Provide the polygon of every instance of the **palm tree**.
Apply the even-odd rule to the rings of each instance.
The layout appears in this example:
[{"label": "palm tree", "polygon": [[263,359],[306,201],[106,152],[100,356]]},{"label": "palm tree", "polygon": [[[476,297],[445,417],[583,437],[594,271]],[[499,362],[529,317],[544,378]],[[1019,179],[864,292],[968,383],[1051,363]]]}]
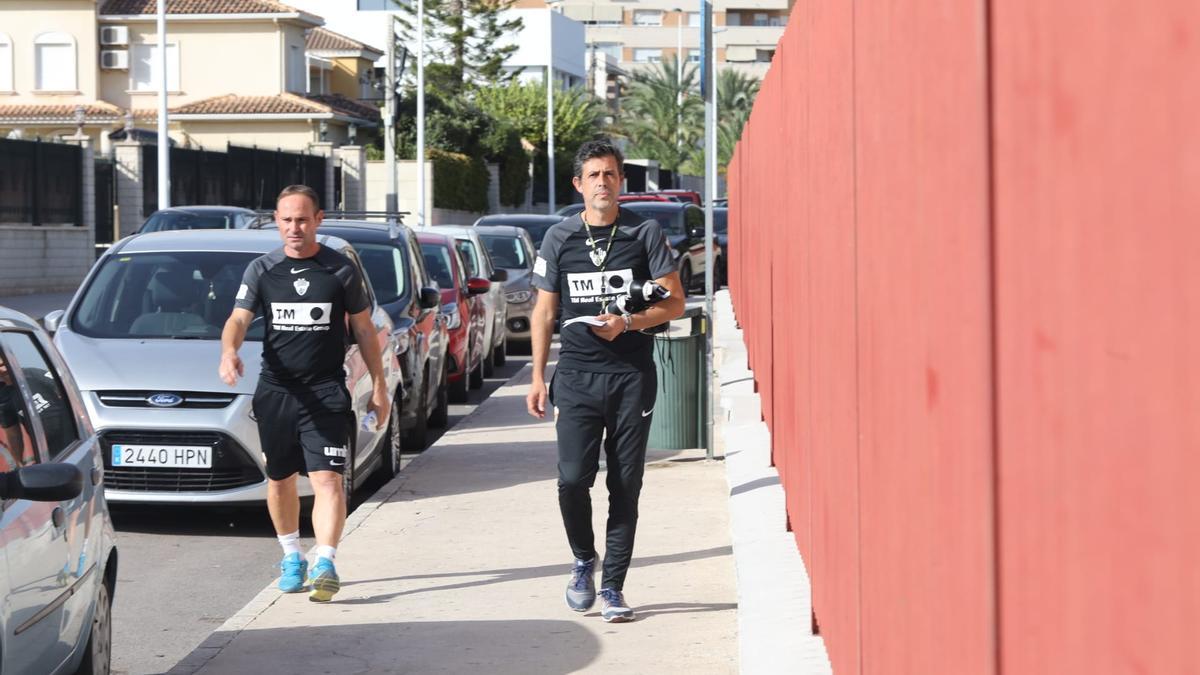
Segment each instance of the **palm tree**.
[{"label": "palm tree", "polygon": [[729,67],[718,72],[717,92],[718,128],[718,172],[723,173],[731,159],[736,144],[749,117],[760,86],[760,80]]},{"label": "palm tree", "polygon": [[698,154],[702,154],[703,126],[703,102],[697,92],[697,69],[694,65],[685,67],[680,78],[675,58],[658,63],[657,67],[636,73],[621,106],[620,130],[630,141],[629,156],[657,159],[662,168],[677,172]]}]

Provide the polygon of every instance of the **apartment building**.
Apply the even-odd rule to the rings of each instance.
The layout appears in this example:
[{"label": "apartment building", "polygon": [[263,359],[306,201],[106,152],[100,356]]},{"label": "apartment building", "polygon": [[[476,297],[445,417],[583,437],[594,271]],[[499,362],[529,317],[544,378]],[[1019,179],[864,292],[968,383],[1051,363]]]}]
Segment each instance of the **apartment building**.
[{"label": "apartment building", "polygon": [[[272,0],[167,0],[166,76],[171,139],[183,146],[223,149],[227,143],[304,150],[314,141],[347,142],[354,127],[378,124],[378,107],[359,102],[360,62],[368,67],[379,51],[320,31],[322,18]],[[23,0],[0,0],[0,136],[32,138],[70,135],[81,129],[103,153],[108,147],[110,133],[129,127],[153,128],[157,117],[158,93],[162,70],[156,31],[157,0],[39,0],[36,10]],[[317,54],[325,50],[329,58],[308,56],[310,40],[314,40]],[[328,79],[322,70],[321,63],[328,64]]]},{"label": "apartment building", "polygon": [[[700,63],[700,15],[696,2],[683,3],[676,0],[562,0],[553,4],[564,15],[585,24],[588,53],[603,53],[602,59],[625,71],[633,72],[679,55],[687,62]],[[715,60],[719,67],[731,67],[761,79],[765,75],[786,25],[793,0],[715,0],[713,11]],[[519,0],[514,7],[527,8],[546,7],[544,0]]]}]

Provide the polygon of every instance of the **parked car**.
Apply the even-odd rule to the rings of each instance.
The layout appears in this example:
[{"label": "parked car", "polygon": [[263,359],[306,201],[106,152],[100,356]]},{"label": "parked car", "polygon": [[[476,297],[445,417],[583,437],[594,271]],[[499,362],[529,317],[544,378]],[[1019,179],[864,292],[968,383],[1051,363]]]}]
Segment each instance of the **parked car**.
[{"label": "parked car", "polygon": [[728,207],[728,198],[716,198],[712,200],[712,202],[714,207]]},{"label": "parked car", "polygon": [[450,401],[459,403],[467,401],[468,388],[477,389],[483,385],[484,332],[487,317],[483,299],[478,296],[490,290],[491,282],[486,279],[469,277],[453,235],[434,233],[426,229],[417,234],[426,268],[432,279],[439,284],[441,295],[441,314],[449,332],[449,346],[447,358],[447,374]]},{"label": "parked car", "polygon": [[554,215],[522,214],[496,214],[483,216],[474,223],[475,226],[508,226],[522,228],[528,232],[533,242],[535,250],[539,249],[546,232],[550,227],[568,217],[583,210],[583,204],[560,208],[559,213],[574,206],[580,207],[573,212],[564,216]]},{"label": "parked car", "polygon": [[481,225],[476,227],[495,265],[506,271],[508,278],[503,283],[503,290],[507,305],[506,329],[508,341],[519,344],[524,352],[529,350],[531,337],[530,324],[535,294],[535,290],[531,283],[536,253],[532,239],[526,230],[519,227],[492,225]]},{"label": "parked car", "polygon": [[[161,232],[134,236],[117,243],[97,262],[65,311],[50,312],[44,320],[81,388],[85,405],[100,434],[107,497],[110,502],[216,504],[263,502],[267,493],[265,466],[251,404],[258,379],[264,320],[261,314],[253,321],[240,353],[245,365],[245,375],[233,389],[218,379],[219,340],[248,263],[281,245],[277,231]],[[357,345],[349,344],[345,358],[346,384],[352,400],[350,427],[356,431],[343,479],[347,497],[375,468],[390,476],[398,472],[400,447],[399,415],[401,370],[397,359],[391,319],[376,302],[356,251],[345,240],[320,234],[317,241],[348,257],[358,269],[371,302],[370,313],[382,354],[387,385],[396,397],[386,430],[364,430],[359,424],[366,415],[373,385]],[[299,482],[302,496],[312,494],[307,481]]]},{"label": "parked car", "polygon": [[318,231],[347,240],[356,250],[373,288],[378,304],[388,313],[393,325],[393,335],[402,374],[401,430],[405,435],[403,446],[407,451],[427,448],[427,426],[445,427],[448,417],[448,393],[446,357],[449,340],[447,328],[437,312],[441,305],[439,288],[426,272],[419,244],[412,230],[402,225],[389,226],[381,223],[324,220]]},{"label": "parked car", "polygon": [[622,194],[618,196],[618,203],[646,201],[644,202],[661,202],[674,203],[680,201],[654,192],[635,192]]},{"label": "parked car", "polygon": [[702,199],[701,194],[693,190],[677,189],[662,189],[656,194],[672,199],[676,199],[685,202],[689,202],[698,206],[702,206]]},{"label": "parked car", "polygon": [[104,497],[100,444],[75,381],[48,335],[27,316],[0,307],[0,560],[0,673],[109,673],[111,646],[111,610],[117,577],[117,552],[113,527]]},{"label": "parked car", "polygon": [[[705,249],[704,242],[705,218],[703,209],[690,203],[658,202],[654,201],[640,202],[621,203],[620,207],[632,211],[646,218],[654,218],[659,222],[668,240],[678,255],[678,261],[681,283],[686,293],[697,284],[703,285],[705,268]],[[721,269],[720,249],[714,247],[714,271]]]},{"label": "parked car", "polygon": [[[585,209],[585,204],[581,203],[573,203],[562,207],[556,211],[556,215],[566,218],[577,214],[581,212]],[[536,242],[540,249],[540,239],[536,239]],[[542,234],[544,235],[544,230]]]},{"label": "parked car", "polygon": [[442,231],[455,237],[457,247],[467,268],[468,276],[487,279],[492,282],[486,294],[481,294],[487,313],[484,334],[484,377],[491,377],[494,373],[494,367],[505,364],[507,352],[507,337],[505,327],[507,319],[507,302],[501,282],[507,281],[507,272],[494,264],[477,230],[472,227],[448,226],[435,226],[434,231]]},{"label": "parked car", "polygon": [[137,232],[144,233],[173,230],[184,230],[241,229],[249,227],[260,218],[255,211],[246,208],[227,206],[180,206],[158,210],[146,220]]},{"label": "parked car", "polygon": [[728,283],[728,207],[713,207],[713,227],[715,240],[720,249],[720,253],[714,273],[714,287],[719,288]]}]

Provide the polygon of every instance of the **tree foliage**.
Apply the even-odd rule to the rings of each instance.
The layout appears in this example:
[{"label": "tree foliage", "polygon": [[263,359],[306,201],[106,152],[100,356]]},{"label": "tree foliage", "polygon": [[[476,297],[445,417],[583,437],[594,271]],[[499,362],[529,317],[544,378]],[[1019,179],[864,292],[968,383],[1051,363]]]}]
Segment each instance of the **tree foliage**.
[{"label": "tree foliage", "polygon": [[[504,61],[518,49],[517,43],[502,45],[505,35],[519,34],[524,24],[520,18],[503,18],[502,13],[511,8],[516,0],[425,0],[425,37],[426,89],[451,97],[472,87],[506,82],[514,76],[502,70]],[[403,40],[412,52],[416,50],[416,3],[409,3],[399,16]],[[416,71],[415,58],[411,58],[404,77],[409,82],[415,81]]]},{"label": "tree foliage", "polygon": [[631,157],[657,159],[662,168],[677,172],[703,153],[704,105],[698,90],[698,68],[686,63],[680,72],[676,59],[672,58],[658,64],[653,68],[636,72],[621,104],[620,129],[630,142],[628,153]]}]

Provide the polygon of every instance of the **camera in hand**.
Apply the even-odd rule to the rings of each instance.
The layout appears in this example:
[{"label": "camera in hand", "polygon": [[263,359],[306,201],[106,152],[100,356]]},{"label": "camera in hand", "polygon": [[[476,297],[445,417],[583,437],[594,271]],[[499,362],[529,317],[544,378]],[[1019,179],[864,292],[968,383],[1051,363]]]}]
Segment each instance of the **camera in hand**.
[{"label": "camera in hand", "polygon": [[[667,288],[651,280],[640,281],[635,280],[630,285],[626,292],[609,303],[604,310],[607,314],[630,314],[642,311],[651,305],[670,297],[671,293]],[[667,327],[666,323],[644,329],[640,332],[647,333],[654,333],[659,332]]]}]

